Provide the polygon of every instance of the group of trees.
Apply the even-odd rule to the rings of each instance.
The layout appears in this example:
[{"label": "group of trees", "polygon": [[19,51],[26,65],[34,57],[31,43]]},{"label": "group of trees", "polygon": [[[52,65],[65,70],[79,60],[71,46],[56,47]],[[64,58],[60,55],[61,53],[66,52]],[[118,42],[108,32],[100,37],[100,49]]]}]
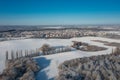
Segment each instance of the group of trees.
[{"label": "group of trees", "polygon": [[[23,57],[31,57],[40,56],[40,51],[42,51],[42,54],[45,55],[58,53],[63,52],[71,51],[71,48],[67,46],[68,47],[62,47],[58,48],[52,47],[51,46],[47,44],[43,44],[41,48],[35,50],[31,50],[27,51],[29,50],[23,50],[25,51],[21,50],[17,51],[19,50],[15,51],[12,50],[10,53],[7,51],[6,52],[6,60],[11,59],[13,60],[16,59]],[[9,54],[10,54],[10,55],[9,56]]]},{"label": "group of trees", "polygon": [[45,44],[39,49],[44,53],[42,54],[46,55],[51,51],[55,50],[55,48],[51,47],[49,46],[51,45]]},{"label": "group of trees", "polygon": [[120,48],[118,47],[113,50],[112,48],[112,54],[116,54],[120,53]]},{"label": "group of trees", "polygon": [[[20,51],[16,50],[18,51],[13,51],[13,50],[9,53],[10,52],[6,51],[6,60],[12,59],[11,60],[17,59],[23,57],[30,57],[39,56],[39,50],[37,49],[35,50],[29,50],[31,51],[25,50],[26,51],[18,50]],[[9,54],[10,54],[10,55],[9,56]]]},{"label": "group of trees", "polygon": [[87,57],[80,58],[67,61],[66,61],[59,66],[59,76],[54,80],[120,80],[120,74],[119,76],[120,72],[119,73],[120,69],[120,57],[119,59],[120,53],[120,48],[115,48],[117,49],[112,50],[111,54],[102,55]]},{"label": "group of trees", "polygon": [[71,48],[67,46],[68,47],[63,47],[59,48],[51,47],[50,45],[46,44],[45,44],[39,49],[42,51],[43,55],[53,54],[63,52],[71,51]]}]

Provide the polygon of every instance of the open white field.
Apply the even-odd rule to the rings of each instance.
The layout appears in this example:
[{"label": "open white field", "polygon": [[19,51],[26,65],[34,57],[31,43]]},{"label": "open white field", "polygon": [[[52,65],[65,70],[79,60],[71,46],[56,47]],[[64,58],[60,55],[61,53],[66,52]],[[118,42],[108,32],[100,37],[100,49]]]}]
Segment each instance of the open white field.
[{"label": "open white field", "polygon": [[15,50],[13,51],[20,50],[24,50],[22,51],[27,50],[35,49],[34,50],[37,48],[40,48],[42,45],[46,43],[52,46],[64,46],[72,44],[71,43],[69,40],[65,39],[26,39],[22,40],[13,40],[0,42],[0,71],[2,71],[3,70],[5,66],[4,61],[5,63],[5,55],[6,51],[11,52],[11,50]]}]

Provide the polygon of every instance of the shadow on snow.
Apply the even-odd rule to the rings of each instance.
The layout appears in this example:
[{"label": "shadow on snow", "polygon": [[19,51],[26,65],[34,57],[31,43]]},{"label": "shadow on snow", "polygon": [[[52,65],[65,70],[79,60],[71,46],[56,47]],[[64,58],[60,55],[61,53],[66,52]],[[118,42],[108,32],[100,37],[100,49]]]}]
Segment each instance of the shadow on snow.
[{"label": "shadow on snow", "polygon": [[50,65],[51,60],[47,59],[43,57],[42,57],[40,58],[35,59],[40,67],[42,69],[37,73],[36,78],[36,80],[54,80],[52,79],[48,79],[48,77],[46,73],[48,72],[44,70],[44,69]]}]

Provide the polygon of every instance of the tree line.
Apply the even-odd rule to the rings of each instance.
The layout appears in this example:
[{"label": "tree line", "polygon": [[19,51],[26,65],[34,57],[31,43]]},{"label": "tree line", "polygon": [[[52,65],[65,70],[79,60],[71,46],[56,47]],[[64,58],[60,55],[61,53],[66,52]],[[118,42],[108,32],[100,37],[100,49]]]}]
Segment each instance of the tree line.
[{"label": "tree line", "polygon": [[34,57],[42,55],[46,55],[59,53],[64,52],[71,51],[71,47],[68,46],[56,48],[55,47],[51,47],[51,46],[47,44],[43,44],[41,48],[37,48],[34,50],[16,50],[18,51],[11,50],[11,52],[6,51],[6,60],[12,59],[10,60],[12,60],[24,57]]}]

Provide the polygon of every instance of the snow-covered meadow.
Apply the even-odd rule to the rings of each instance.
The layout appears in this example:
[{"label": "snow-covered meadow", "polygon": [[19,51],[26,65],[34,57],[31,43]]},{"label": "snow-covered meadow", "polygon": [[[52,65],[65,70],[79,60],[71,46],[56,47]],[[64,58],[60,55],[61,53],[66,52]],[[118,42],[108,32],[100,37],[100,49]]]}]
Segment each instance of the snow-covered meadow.
[{"label": "snow-covered meadow", "polygon": [[50,80],[54,79],[54,77],[58,75],[58,69],[57,67],[63,62],[67,60],[75,59],[76,58],[87,57],[95,55],[107,54],[111,53],[112,49],[116,47],[106,46],[102,43],[98,42],[94,42],[91,40],[99,40],[111,42],[116,42],[120,43],[120,40],[109,39],[105,38],[97,37],[80,37],[80,38],[64,39],[32,39],[16,40],[6,41],[0,42],[0,71],[2,71],[5,67],[4,63],[5,61],[5,54],[6,50],[10,51],[12,50],[16,51],[17,50],[24,50],[28,49],[27,50],[39,48],[44,44],[45,44],[45,43],[50,45],[51,46],[70,46],[72,45],[72,41],[80,41],[88,43],[94,45],[102,47],[108,48],[107,50],[94,52],[79,51],[77,50],[74,51],[61,53],[49,55],[43,56],[39,56],[35,58],[34,58],[39,64],[42,68],[42,70],[38,72],[38,74],[36,76],[37,79],[44,80]]},{"label": "snow-covered meadow", "polygon": [[48,44],[52,46],[64,46],[72,44],[71,43],[69,40],[65,39],[24,39],[22,40],[13,40],[0,42],[0,73],[5,67],[5,55],[6,51],[11,52],[11,50],[17,51],[18,50],[24,50],[22,51],[27,50],[32,50],[30,49],[36,50],[34,49],[39,48],[44,44]]}]

